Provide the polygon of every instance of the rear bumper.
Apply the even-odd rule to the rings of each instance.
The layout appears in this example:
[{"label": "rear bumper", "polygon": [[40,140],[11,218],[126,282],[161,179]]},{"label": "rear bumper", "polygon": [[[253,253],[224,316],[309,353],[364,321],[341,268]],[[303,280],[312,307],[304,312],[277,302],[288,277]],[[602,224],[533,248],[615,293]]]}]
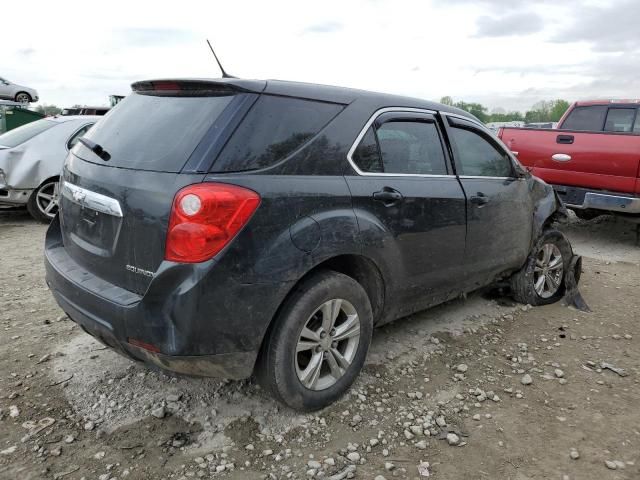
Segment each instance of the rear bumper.
[{"label": "rear bumper", "polygon": [[55,218],[48,231],[45,246],[46,281],[56,301],[72,320],[97,339],[125,356],[179,374],[236,379],[246,378],[251,375],[265,332],[279,305],[289,288],[289,284],[243,284],[233,280],[219,265],[188,264],[170,264],[161,266],[144,296],[140,296],[96,277],[76,263],[66,252],[61,240],[59,220]]},{"label": "rear bumper", "polygon": [[8,205],[13,206],[26,205],[34,189],[12,189],[4,187],[0,187],[0,205]]},{"label": "rear bumper", "polygon": [[640,197],[630,194],[600,191],[576,187],[557,185],[553,185],[554,188],[567,207],[582,209],[593,209],[623,213],[634,214],[640,214]]},{"label": "rear bumper", "polygon": [[242,379],[250,376],[257,356],[257,352],[241,352],[206,355],[168,355],[158,352],[153,352],[137,346],[132,345],[117,336],[116,332],[110,323],[89,313],[68,299],[48,281],[53,295],[58,304],[73,321],[82,327],[84,331],[122,355],[130,359],[143,362],[169,372],[183,375],[235,379]]}]

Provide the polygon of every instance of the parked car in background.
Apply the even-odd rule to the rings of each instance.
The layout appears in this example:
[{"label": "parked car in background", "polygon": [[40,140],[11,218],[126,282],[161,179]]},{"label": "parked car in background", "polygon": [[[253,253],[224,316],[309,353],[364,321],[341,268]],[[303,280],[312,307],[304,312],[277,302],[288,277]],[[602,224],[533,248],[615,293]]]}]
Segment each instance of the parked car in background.
[{"label": "parked car in background", "polygon": [[364,364],[373,328],[497,281],[511,282],[515,299],[538,306],[556,301],[564,294],[564,277],[573,256],[569,242],[552,224],[567,214],[551,187],[525,171],[497,139],[476,118],[460,110],[427,101],[342,88],[290,82],[222,79],[218,80],[165,80],[134,83],[133,92],[81,139],[66,159],[60,184],[60,212],[50,226],[45,240],[46,280],[60,307],[82,328],[122,354],[182,374],[241,379],[255,373],[268,392],[296,410],[314,410],[332,403],[348,389]]},{"label": "parked car in background", "polygon": [[569,208],[573,209],[580,218],[589,218],[607,211],[622,214],[640,215],[640,117],[638,113],[640,102],[636,100],[626,101],[598,100],[574,103],[561,119],[557,129],[501,128],[497,134],[507,146],[515,153],[521,163],[531,169],[532,173],[551,184]]},{"label": "parked car in background", "polygon": [[84,106],[82,107],[76,107],[64,108],[60,114],[60,115],[64,116],[77,115],[96,115],[101,116],[105,115],[109,111],[111,107],[102,107]]},{"label": "parked car in background", "polygon": [[39,98],[37,91],[32,88],[16,84],[9,81],[4,78],[0,77],[0,99],[10,100],[22,103],[38,102]]},{"label": "parked car in background", "polygon": [[26,205],[30,214],[39,221],[50,222],[57,212],[58,206],[58,181],[64,160],[69,151],[100,117],[63,117],[42,119],[17,128],[0,136],[0,205],[10,206]]}]

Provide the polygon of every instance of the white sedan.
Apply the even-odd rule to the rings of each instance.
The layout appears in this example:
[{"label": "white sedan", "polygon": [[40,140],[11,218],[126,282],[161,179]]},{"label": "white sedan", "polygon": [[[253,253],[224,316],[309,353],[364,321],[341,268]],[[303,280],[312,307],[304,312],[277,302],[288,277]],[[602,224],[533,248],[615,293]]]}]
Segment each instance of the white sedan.
[{"label": "white sedan", "polygon": [[5,99],[22,103],[38,102],[39,98],[38,93],[35,89],[28,87],[16,84],[4,78],[0,77],[0,99]]},{"label": "white sedan", "polygon": [[19,127],[0,136],[0,205],[7,206],[26,205],[29,212],[35,219],[44,222],[49,222],[57,212],[58,180],[65,158],[69,151],[88,130],[102,117],[96,116],[62,116],[39,120]]}]

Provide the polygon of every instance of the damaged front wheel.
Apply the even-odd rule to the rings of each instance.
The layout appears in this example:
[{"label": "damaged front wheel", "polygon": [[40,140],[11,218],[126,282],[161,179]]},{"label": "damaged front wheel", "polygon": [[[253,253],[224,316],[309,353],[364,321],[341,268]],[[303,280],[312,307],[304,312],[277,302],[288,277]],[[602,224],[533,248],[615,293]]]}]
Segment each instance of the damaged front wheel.
[{"label": "damaged front wheel", "polygon": [[565,290],[565,275],[573,254],[569,243],[562,233],[556,230],[551,229],[545,231],[536,244],[523,268],[512,277],[511,282],[512,295],[520,303],[535,305],[544,305],[554,303],[563,297]]}]

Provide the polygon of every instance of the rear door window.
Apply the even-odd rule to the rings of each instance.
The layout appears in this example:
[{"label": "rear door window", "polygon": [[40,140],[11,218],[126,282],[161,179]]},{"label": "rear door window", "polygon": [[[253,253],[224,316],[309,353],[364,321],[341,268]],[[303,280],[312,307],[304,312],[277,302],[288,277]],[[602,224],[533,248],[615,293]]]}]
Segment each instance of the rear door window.
[{"label": "rear door window", "polygon": [[446,161],[438,130],[434,121],[397,118],[393,119],[392,114],[388,114],[391,119],[378,125],[376,129],[372,126],[368,130],[353,154],[352,159],[360,171],[367,173],[384,173],[414,175],[447,175]]},{"label": "rear door window", "polygon": [[[233,99],[233,95],[197,97],[145,95],[134,93],[125,98],[88,132],[86,138],[100,145],[110,156],[109,166],[142,170],[169,172],[179,172],[183,167],[207,131]],[[75,154],[87,161],[104,165],[103,160],[83,145],[79,143],[74,150]]]},{"label": "rear door window", "polygon": [[344,107],[344,105],[269,95],[261,95],[237,129],[213,165],[212,172],[246,171],[268,167],[285,158],[306,143],[328,124]]},{"label": "rear door window", "polygon": [[4,134],[0,135],[0,145],[11,148],[15,147],[27,141],[49,129],[59,124],[58,123],[43,119],[19,127]]},{"label": "rear door window", "polygon": [[607,113],[607,106],[599,105],[594,106],[587,106],[577,107],[572,110],[567,118],[564,122],[561,129],[566,130],[597,131],[602,131]]},{"label": "rear door window", "polygon": [[630,133],[632,130],[636,113],[636,108],[609,108],[605,123],[605,131],[614,132]]}]

